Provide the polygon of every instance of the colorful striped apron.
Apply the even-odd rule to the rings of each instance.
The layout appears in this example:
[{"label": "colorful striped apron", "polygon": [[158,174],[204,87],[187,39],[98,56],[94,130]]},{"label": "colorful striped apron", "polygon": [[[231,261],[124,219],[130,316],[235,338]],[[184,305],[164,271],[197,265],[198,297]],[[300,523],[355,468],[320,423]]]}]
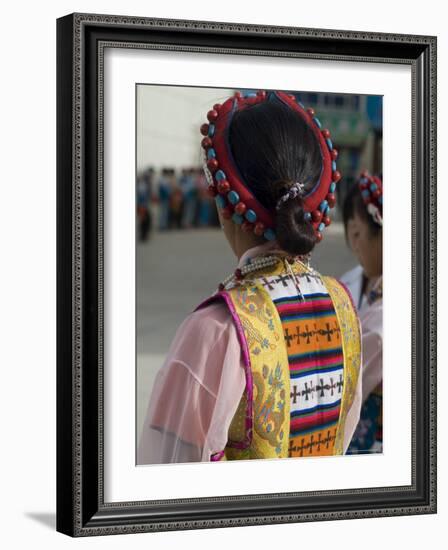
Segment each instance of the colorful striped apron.
[{"label": "colorful striped apron", "polygon": [[356,311],[345,288],[333,278],[325,277],[299,263],[291,264],[290,271],[282,260],[275,265],[258,271],[230,289],[218,292],[201,305],[216,299],[223,299],[229,308],[237,330],[243,354],[246,376],[246,388],[230,426],[226,448],[212,456],[211,460],[300,457],[343,454],[343,446],[345,418],[354,398],[361,361],[360,329]]}]

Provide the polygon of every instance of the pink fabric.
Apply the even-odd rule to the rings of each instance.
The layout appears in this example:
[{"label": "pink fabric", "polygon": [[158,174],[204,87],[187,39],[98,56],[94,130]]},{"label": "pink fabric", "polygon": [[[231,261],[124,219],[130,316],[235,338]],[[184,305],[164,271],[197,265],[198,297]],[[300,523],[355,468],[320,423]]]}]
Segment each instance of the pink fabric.
[{"label": "pink fabric", "polygon": [[252,441],[253,423],[253,380],[250,360],[250,356],[241,322],[235,310],[233,303],[228,294],[224,291],[220,291],[203,302],[195,309],[198,309],[215,300],[223,299],[226,304],[231,314],[233,322],[237,332],[242,353],[243,365],[245,373],[245,389],[247,397],[247,405],[245,421],[245,438],[241,441],[234,441],[228,440],[227,445],[239,449],[245,449],[249,447]]},{"label": "pink fabric", "polygon": [[[156,376],[137,451],[137,464],[210,461],[218,459],[227,442],[228,430],[241,398],[246,384],[245,363],[235,325],[231,313],[223,301],[216,301],[190,313],[178,328],[164,363]],[[360,376],[355,400],[347,416],[344,437],[344,453],[349,444],[358,421],[362,395],[361,377]],[[264,244],[247,250],[240,259],[238,267],[244,265],[248,258],[267,252],[277,245],[275,241],[269,241]]]}]

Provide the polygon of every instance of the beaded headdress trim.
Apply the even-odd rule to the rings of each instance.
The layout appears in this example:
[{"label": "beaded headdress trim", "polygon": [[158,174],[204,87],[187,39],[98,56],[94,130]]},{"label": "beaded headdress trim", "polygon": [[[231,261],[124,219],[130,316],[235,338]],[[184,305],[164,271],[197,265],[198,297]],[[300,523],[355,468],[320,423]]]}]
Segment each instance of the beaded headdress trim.
[{"label": "beaded headdress trim", "polygon": [[378,176],[370,175],[366,169],[361,173],[358,184],[361,194],[368,213],[370,214],[375,222],[382,227],[383,223],[383,215],[382,211],[383,199],[383,188],[382,181]]},{"label": "beaded headdress trim", "polygon": [[263,90],[243,96],[239,91],[222,104],[215,104],[207,114],[208,123],[203,124],[200,129],[203,136],[202,143],[204,154],[204,169],[208,183],[209,192],[216,199],[217,205],[224,217],[242,225],[243,230],[250,231],[269,240],[275,239],[275,211],[268,210],[261,204],[245,184],[233,159],[228,140],[228,131],[233,114],[249,106],[266,101],[279,101],[287,105],[301,116],[312,130],[320,146],[322,161],[322,170],[318,180],[311,190],[301,195],[306,218],[314,228],[318,241],[322,238],[322,230],[331,223],[328,211],[336,205],[336,199],[334,193],[341,175],[336,168],[337,151],[333,146],[328,129],[321,129],[321,124],[313,109],[306,109],[301,102],[297,101],[294,95],[278,91],[267,92]]}]

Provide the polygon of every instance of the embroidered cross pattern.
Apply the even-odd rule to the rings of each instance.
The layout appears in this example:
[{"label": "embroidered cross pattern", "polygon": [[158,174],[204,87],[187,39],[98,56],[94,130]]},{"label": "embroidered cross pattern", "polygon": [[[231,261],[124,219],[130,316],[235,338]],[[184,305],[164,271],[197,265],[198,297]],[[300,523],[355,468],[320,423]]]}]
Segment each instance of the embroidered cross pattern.
[{"label": "embroidered cross pattern", "polygon": [[332,337],[336,332],[337,339],[341,338],[340,337],[340,329],[335,322],[336,328],[330,328],[330,325],[327,321],[325,324],[326,328],[324,329],[320,329],[316,332],[321,336],[327,337],[326,338],[328,342],[332,342]]},{"label": "embroidered cross pattern", "polygon": [[339,374],[339,379],[335,380],[331,376],[329,383],[325,384],[322,378],[320,380],[320,384],[313,386],[313,381],[304,382],[303,389],[299,389],[299,386],[296,384],[293,385],[293,390],[290,394],[291,399],[293,400],[293,404],[297,404],[297,398],[301,397],[305,397],[305,400],[308,401],[311,394],[311,396],[316,392],[320,392],[319,397],[325,397],[325,392],[330,392],[330,396],[334,396],[336,389],[336,393],[339,394],[342,392],[343,382],[343,378],[342,374]]},{"label": "embroidered cross pattern", "polygon": [[[290,281],[294,282],[293,279],[289,273],[284,273],[276,276],[270,277],[261,277],[260,279],[264,287],[272,290],[281,283],[282,288],[286,288]],[[306,272],[302,273],[297,273],[295,274],[298,279],[306,279],[307,282],[310,283],[314,280],[322,284],[322,280],[319,274],[311,272]]]},{"label": "embroidered cross pattern", "polygon": [[319,343],[319,336],[323,337],[328,342],[332,342],[334,338],[339,341],[340,339],[340,328],[336,322],[334,322],[334,327],[331,327],[329,323],[326,323],[324,328],[317,329],[316,322],[314,325],[314,329],[310,329],[308,324],[302,325],[298,324],[296,327],[296,334],[290,334],[288,328],[284,328],[284,335],[287,347],[291,347],[292,343],[292,340],[296,339],[299,346],[302,343],[301,338],[305,340],[306,344],[310,344],[312,338],[315,337],[315,341]]},{"label": "embroidered cross pattern", "polygon": [[307,450],[309,453],[307,454],[313,454],[315,448],[319,453],[323,445],[327,450],[331,444],[335,442],[336,436],[336,429],[334,429],[334,433],[332,434],[329,428],[325,437],[322,436],[322,432],[319,432],[316,439],[314,435],[311,435],[308,443],[305,443],[305,438],[301,437],[300,443],[294,445],[294,439],[291,438],[288,451],[290,457],[294,453],[298,453],[301,458]]}]

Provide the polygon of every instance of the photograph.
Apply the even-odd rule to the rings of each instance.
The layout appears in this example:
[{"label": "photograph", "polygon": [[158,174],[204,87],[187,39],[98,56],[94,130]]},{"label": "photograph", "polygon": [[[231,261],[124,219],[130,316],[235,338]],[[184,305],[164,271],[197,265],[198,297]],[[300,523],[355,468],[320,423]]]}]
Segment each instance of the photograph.
[{"label": "photograph", "polygon": [[137,464],[310,457],[382,452],[382,124],[382,96],[301,91],[222,89],[137,84],[136,89],[136,180]]},{"label": "photograph", "polygon": [[74,13],[57,20],[57,252],[58,256],[57,325],[57,530],[73,537],[436,513],[435,164],[436,38],[432,36],[184,20]]}]

